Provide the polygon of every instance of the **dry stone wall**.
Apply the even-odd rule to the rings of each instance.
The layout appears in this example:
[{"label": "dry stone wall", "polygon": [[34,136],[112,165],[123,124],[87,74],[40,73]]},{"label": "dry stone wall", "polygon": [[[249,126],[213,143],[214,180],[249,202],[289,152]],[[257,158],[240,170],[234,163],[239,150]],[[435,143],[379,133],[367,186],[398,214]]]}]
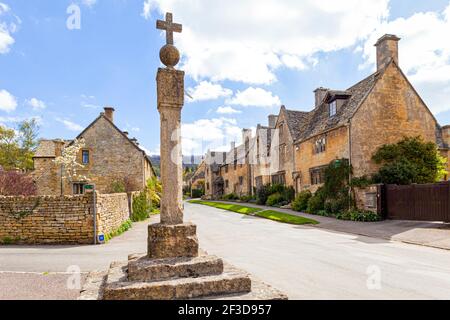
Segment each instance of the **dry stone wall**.
[{"label": "dry stone wall", "polygon": [[[45,196],[23,197],[0,197],[0,243],[41,244],[92,244],[94,240],[94,204],[93,193],[80,196]],[[97,194],[97,232],[106,234],[115,230],[130,217],[129,203],[127,194],[115,194],[109,195]]]}]

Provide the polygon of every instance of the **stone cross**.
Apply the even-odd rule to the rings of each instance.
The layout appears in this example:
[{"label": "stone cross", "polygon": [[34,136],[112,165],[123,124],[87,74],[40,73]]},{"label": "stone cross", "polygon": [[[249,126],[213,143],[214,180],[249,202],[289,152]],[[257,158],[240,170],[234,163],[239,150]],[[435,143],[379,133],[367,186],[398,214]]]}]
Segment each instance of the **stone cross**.
[{"label": "stone cross", "polygon": [[170,45],[174,45],[173,34],[173,32],[181,33],[182,31],[182,25],[177,23],[173,23],[173,17],[172,13],[166,13],[166,19],[165,21],[159,20],[157,20],[157,26],[156,24],[157,29],[164,30],[166,31],[166,44]]},{"label": "stone cross", "polygon": [[[159,68],[157,76],[157,96],[158,110],[160,114],[161,128],[161,177],[163,189],[161,204],[161,223],[165,224],[174,225],[183,223],[182,200],[182,161],[181,138],[181,111],[184,104],[184,71],[174,70],[174,66],[178,63],[178,59],[172,59],[179,57],[179,53],[176,47],[171,44],[167,44],[161,49],[160,54],[161,60],[168,68]],[[167,21],[159,21],[157,28],[164,28],[167,32],[167,39],[168,43],[173,42],[173,30],[179,30],[181,33],[181,25],[172,24],[172,14],[167,13],[166,18]]]},{"label": "stone cross", "polygon": [[148,244],[148,257],[152,259],[183,257],[198,257],[198,240],[196,236],[196,226],[191,223],[184,223],[183,219],[182,192],[183,181],[182,176],[181,120],[181,113],[184,103],[184,71],[174,69],[180,58],[179,50],[173,45],[173,31],[181,32],[182,26],[172,23],[172,14],[168,13],[165,21],[158,21],[157,28],[167,30],[167,44],[160,49],[160,59],[167,68],[159,68],[157,75],[157,104],[160,115],[161,135],[161,179],[163,187],[161,201],[161,223],[149,225]]}]

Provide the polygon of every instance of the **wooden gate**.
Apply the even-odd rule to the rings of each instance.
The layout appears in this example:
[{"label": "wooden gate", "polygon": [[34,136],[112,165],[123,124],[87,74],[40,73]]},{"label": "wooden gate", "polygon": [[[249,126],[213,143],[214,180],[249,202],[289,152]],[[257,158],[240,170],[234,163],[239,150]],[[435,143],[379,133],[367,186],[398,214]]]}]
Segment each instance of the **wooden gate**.
[{"label": "wooden gate", "polygon": [[386,185],[384,192],[385,200],[384,200],[386,216],[389,219],[413,220],[426,221],[441,221],[450,222],[450,182],[443,182],[434,184],[416,184],[403,186],[397,185]]}]

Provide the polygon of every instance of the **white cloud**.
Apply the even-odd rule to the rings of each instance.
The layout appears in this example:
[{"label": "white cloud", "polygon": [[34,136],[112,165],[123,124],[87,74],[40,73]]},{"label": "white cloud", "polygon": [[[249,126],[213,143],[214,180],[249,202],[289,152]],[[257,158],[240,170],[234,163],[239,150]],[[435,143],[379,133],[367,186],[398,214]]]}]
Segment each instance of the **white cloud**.
[{"label": "white cloud", "polygon": [[268,84],[277,80],[275,74],[276,69],[282,66],[297,69],[306,69],[315,63],[314,55],[320,52],[329,52],[350,47],[370,34],[388,13],[388,0],[324,0],[320,1],[312,0],[257,0],[235,1],[211,0],[145,0],[144,5],[143,16],[147,18],[155,17],[160,18],[164,12],[173,12],[175,21],[184,24],[183,35],[175,35],[177,45],[183,54],[182,67],[193,79],[229,80],[255,84]]},{"label": "white cloud", "polygon": [[192,97],[191,101],[196,101],[213,100],[218,98],[231,96],[233,92],[230,89],[224,88],[219,84],[215,84],[207,81],[202,81],[194,88],[189,88],[188,91],[189,95]]},{"label": "white cloud", "polygon": [[365,59],[365,67],[371,67],[375,70],[376,55],[376,51],[373,46],[377,39],[386,33],[393,33],[402,38],[399,43],[399,62],[400,66],[427,103],[431,110],[435,113],[443,112],[450,109],[449,97],[450,95],[450,41],[447,40],[450,33],[450,2],[446,9],[442,12],[424,12],[418,13],[406,18],[399,18],[392,21],[386,21],[380,24],[374,33],[373,32],[365,43],[363,50],[363,54]]},{"label": "white cloud", "polygon": [[86,6],[90,8],[96,4],[97,2],[97,0],[82,0],[82,3]]},{"label": "white cloud", "polygon": [[242,113],[242,111],[234,109],[234,108],[227,106],[223,106],[225,107],[220,107],[215,111],[219,114],[238,114]]},{"label": "white cloud", "polygon": [[2,14],[7,12],[11,9],[10,8],[9,6],[5,4],[0,2],[0,15],[2,15]]},{"label": "white cloud", "polygon": [[93,109],[100,109],[103,107],[98,105],[88,103],[84,103],[84,102],[80,105],[84,108]]},{"label": "white cloud", "polygon": [[47,107],[45,103],[43,101],[36,99],[38,98],[33,98],[31,99],[26,101],[26,103],[30,106],[36,111],[45,109]]},{"label": "white cloud", "polygon": [[16,32],[18,28],[17,24],[21,24],[21,20],[16,16],[11,14],[9,6],[5,4],[0,2],[0,16],[4,16],[6,14],[6,18],[10,21],[12,20],[7,18],[11,18],[16,21],[8,23],[3,20],[4,19],[0,20],[0,54],[5,54],[9,52],[11,47],[15,42],[15,41],[11,34]]},{"label": "white cloud", "polygon": [[56,118],[56,122],[57,121],[63,124],[66,128],[67,129],[71,131],[79,132],[83,130],[84,128],[80,125],[73,122],[69,120],[58,118]]},{"label": "white cloud", "polygon": [[205,119],[201,119],[191,123],[183,123],[181,128],[183,154],[187,155],[194,154],[200,155],[206,153],[208,149],[219,151],[224,151],[228,150],[231,141],[235,141],[239,143],[242,139],[242,130],[237,126],[237,122],[235,119],[221,117],[223,118]]},{"label": "white cloud", "polygon": [[8,112],[11,112],[15,110],[17,106],[17,101],[15,97],[7,91],[5,90],[0,90],[0,110]]},{"label": "white cloud", "polygon": [[245,90],[237,92],[234,97],[226,101],[227,104],[236,105],[247,106],[266,107],[279,106],[281,105],[281,101],[279,97],[272,94],[272,92],[264,90],[265,89],[259,88],[250,87]]}]

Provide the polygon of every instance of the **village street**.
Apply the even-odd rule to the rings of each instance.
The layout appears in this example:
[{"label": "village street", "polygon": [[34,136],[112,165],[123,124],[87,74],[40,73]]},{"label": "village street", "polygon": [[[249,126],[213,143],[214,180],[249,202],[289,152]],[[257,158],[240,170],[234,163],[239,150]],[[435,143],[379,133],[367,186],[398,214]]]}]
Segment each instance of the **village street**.
[{"label": "village street", "polygon": [[[186,220],[197,224],[199,241],[202,249],[222,257],[228,262],[246,270],[256,277],[287,293],[291,299],[450,299],[450,251],[331,231],[313,227],[288,225],[253,217],[245,216],[208,207],[186,203],[185,208]],[[147,222],[135,224],[132,230],[102,246],[73,246],[69,247],[47,246],[25,247],[8,246],[0,248],[0,299],[11,298],[35,298],[72,299],[77,297],[76,291],[66,289],[67,275],[63,274],[70,265],[78,265],[82,272],[98,269],[106,269],[111,261],[127,259],[127,254],[146,251]],[[157,222],[160,217],[153,217],[151,222]]]}]

